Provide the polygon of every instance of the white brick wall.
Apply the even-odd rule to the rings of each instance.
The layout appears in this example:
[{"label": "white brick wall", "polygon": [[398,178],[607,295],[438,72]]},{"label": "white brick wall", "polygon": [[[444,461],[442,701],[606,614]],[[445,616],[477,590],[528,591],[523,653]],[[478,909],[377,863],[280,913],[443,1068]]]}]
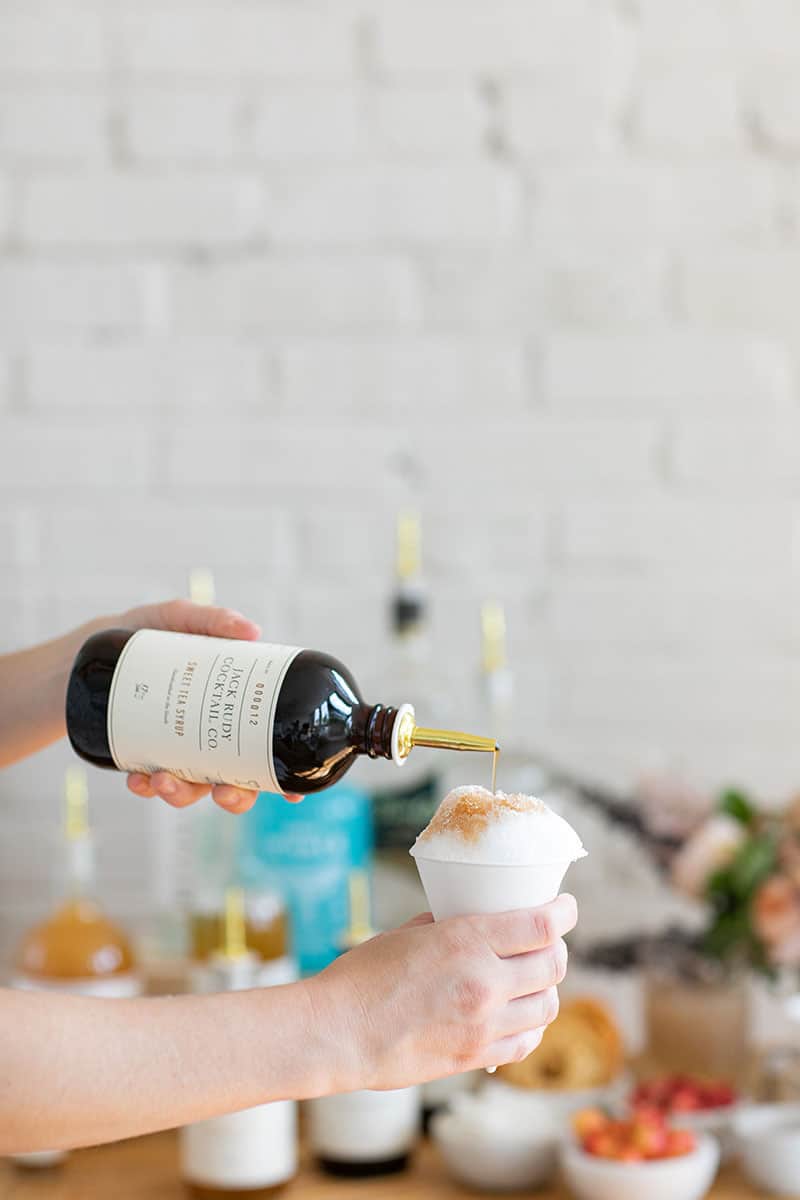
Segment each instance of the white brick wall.
[{"label": "white brick wall", "polygon": [[16,254],[0,260],[0,328],[7,343],[13,345],[57,335],[72,336],[91,342],[100,337],[130,329],[141,330],[146,326],[152,298],[157,292],[158,272],[141,265],[80,261],[62,262],[57,259],[42,260],[27,256],[23,261]]},{"label": "white brick wall", "polygon": [[51,87],[26,91],[18,81],[16,86],[0,88],[0,104],[2,115],[0,126],[0,157],[20,170],[24,165],[81,164],[102,160],[107,154],[107,131],[110,118],[110,102],[101,88],[79,89],[65,93],[63,89]]},{"label": "white brick wall", "polygon": [[37,11],[29,12],[29,6],[19,1],[8,5],[0,16],[0,68],[10,81],[28,81],[33,85],[41,79],[58,78],[71,80],[104,74],[109,66],[108,38],[100,13],[92,10],[90,5],[77,4],[68,9],[55,5],[36,6]]},{"label": "white brick wall", "polygon": [[[273,400],[275,368],[263,348],[251,343],[236,343],[226,339],[190,339],[178,341],[83,346],[45,345],[32,349],[26,359],[25,394],[30,410],[49,413],[84,412],[92,408],[133,413],[141,407],[189,413],[229,411],[262,411]],[[235,393],[230,392],[231,378],[237,381]]]},{"label": "white brick wall", "polygon": [[445,155],[459,158],[481,154],[492,127],[491,105],[485,91],[467,83],[415,81],[411,83],[388,83],[375,89],[368,101],[369,122],[375,147],[394,159],[424,157],[436,160]]},{"label": "white brick wall", "polygon": [[672,333],[662,334],[613,335],[559,335],[550,339],[546,361],[545,392],[552,405],[564,409],[601,410],[605,413],[665,410],[693,415],[715,413],[720,417],[732,413],[774,416],[793,404],[791,358],[785,346],[758,338],[747,340],[738,335]]},{"label": "white brick wall", "polygon": [[640,79],[641,94],[634,125],[634,136],[642,149],[654,152],[681,155],[696,155],[706,160],[710,154],[722,154],[744,150],[745,130],[735,72],[730,69],[708,69],[707,63],[687,67],[680,64],[676,67],[644,71]]},{"label": "white brick wall", "polygon": [[120,15],[119,54],[126,69],[136,76],[180,79],[184,75],[211,79],[279,78],[317,80],[349,78],[354,68],[357,44],[353,22],[344,5],[339,13],[318,0],[290,7],[281,3],[229,6],[215,1],[191,6],[191,27],[187,26],[188,13],[184,4],[148,5]]},{"label": "white brick wall", "polygon": [[10,382],[10,365],[7,355],[0,358],[0,410],[2,410],[9,400],[11,387]]},{"label": "white brick wall", "polygon": [[[212,565],[223,600],[254,613],[271,635],[326,644],[369,674],[379,659],[396,508],[414,501],[422,510],[434,607],[435,665],[457,707],[472,708],[478,603],[489,594],[506,600],[520,693],[519,729],[585,771],[630,782],[642,767],[667,761],[708,782],[737,779],[776,797],[797,786],[800,667],[799,241],[800,7],[785,0],[340,0],[158,1],[6,0],[0,29],[0,649],[43,637],[96,612],[183,590],[191,566]],[[0,958],[22,917],[42,905],[48,822],[68,751],[63,746],[0,777],[7,845],[28,846],[24,860],[0,852]],[[111,898],[131,916],[147,913],[146,816],[112,776],[94,781]]]},{"label": "white brick wall", "polygon": [[154,177],[130,174],[82,174],[78,177],[60,177],[44,173],[21,185],[19,235],[24,246],[34,249],[65,247],[145,247],[170,248],[240,246],[264,228],[264,187],[257,179],[247,175],[228,177],[200,172]]},{"label": "white brick wall", "polygon": [[247,333],[313,333],[340,334],[358,330],[376,331],[420,325],[422,310],[422,290],[418,272],[408,259],[390,252],[313,253],[306,250],[286,256],[235,256],[228,262],[169,268],[166,283],[166,326],[181,333],[243,331]]},{"label": "white brick wall", "polygon": [[347,418],[370,418],[379,402],[397,423],[422,423],[433,406],[440,411],[455,410],[478,418],[485,412],[487,395],[491,393],[493,409],[497,416],[524,413],[529,403],[528,365],[523,344],[512,339],[488,340],[465,346],[462,338],[446,336],[389,340],[297,339],[287,343],[282,354],[280,371],[287,408],[299,412],[315,405],[324,394],[336,412]]}]

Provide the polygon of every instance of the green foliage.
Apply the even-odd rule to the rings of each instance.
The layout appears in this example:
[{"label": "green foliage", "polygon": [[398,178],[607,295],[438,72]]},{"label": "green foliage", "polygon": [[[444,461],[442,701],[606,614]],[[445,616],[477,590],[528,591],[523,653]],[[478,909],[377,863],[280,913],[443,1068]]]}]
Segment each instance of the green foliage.
[{"label": "green foliage", "polygon": [[706,894],[712,906],[713,914],[710,925],[703,938],[703,947],[707,954],[720,959],[744,958],[760,969],[767,969],[764,949],[753,927],[751,919],[751,904],[758,887],[775,871],[777,864],[777,845],[773,835],[767,832],[754,835],[742,845],[731,862],[710,877]]},{"label": "green foliage", "polygon": [[746,794],[740,790],[731,788],[723,792],[719,801],[719,811],[730,816],[744,825],[750,826],[754,824],[756,813],[755,806]]}]

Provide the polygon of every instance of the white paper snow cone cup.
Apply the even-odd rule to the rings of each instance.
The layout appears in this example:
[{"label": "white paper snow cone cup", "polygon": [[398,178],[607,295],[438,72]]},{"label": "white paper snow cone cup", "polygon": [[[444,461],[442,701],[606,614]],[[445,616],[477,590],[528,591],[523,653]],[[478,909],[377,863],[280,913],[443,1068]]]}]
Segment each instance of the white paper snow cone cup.
[{"label": "white paper snow cone cup", "polygon": [[557,896],[566,872],[573,860],[529,865],[494,865],[456,862],[426,858],[418,853],[414,855],[421,881],[434,919],[439,920],[454,916],[502,912],[538,906],[552,900]]}]

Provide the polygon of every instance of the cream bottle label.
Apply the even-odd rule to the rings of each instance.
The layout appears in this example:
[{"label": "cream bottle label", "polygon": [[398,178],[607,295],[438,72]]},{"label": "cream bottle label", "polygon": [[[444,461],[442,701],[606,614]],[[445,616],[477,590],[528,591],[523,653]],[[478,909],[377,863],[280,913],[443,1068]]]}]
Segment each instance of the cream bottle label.
[{"label": "cream bottle label", "polygon": [[202,1185],[224,1189],[262,1188],[285,1182],[297,1172],[297,1155],[296,1104],[292,1101],[277,1101],[193,1124],[181,1129],[181,1174],[184,1179]]},{"label": "cream bottle label", "polygon": [[[292,957],[285,955],[274,959],[261,961],[256,965],[251,967],[246,981],[242,987],[261,987],[280,986],[295,982],[299,978],[296,962]],[[192,964],[189,970],[190,992],[198,994],[227,990],[237,990],[230,984],[230,979],[220,975],[211,961]]]},{"label": "cream bottle label", "polygon": [[122,650],[112,681],[107,718],[108,740],[114,762],[120,770],[150,773],[162,768],[183,779],[210,784],[225,783],[256,790],[279,790],[272,753],[272,734],[276,703],[286,672],[300,649],[295,647],[148,630],[135,632]]}]

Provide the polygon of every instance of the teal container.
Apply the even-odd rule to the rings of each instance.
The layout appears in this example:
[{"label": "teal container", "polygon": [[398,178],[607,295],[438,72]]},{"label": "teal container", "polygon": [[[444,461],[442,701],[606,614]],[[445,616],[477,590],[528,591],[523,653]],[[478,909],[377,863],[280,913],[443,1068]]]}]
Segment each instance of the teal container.
[{"label": "teal container", "polygon": [[285,897],[291,918],[293,948],[302,974],[311,975],[323,969],[340,953],[342,936],[349,923],[348,876],[353,869],[370,870],[374,837],[369,794],[356,786],[344,783],[304,798],[300,803],[288,803],[281,794],[261,793],[254,808],[240,819],[244,824],[240,841],[240,873],[245,888],[273,887]]}]

